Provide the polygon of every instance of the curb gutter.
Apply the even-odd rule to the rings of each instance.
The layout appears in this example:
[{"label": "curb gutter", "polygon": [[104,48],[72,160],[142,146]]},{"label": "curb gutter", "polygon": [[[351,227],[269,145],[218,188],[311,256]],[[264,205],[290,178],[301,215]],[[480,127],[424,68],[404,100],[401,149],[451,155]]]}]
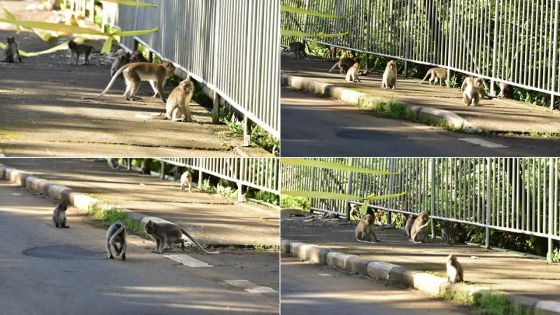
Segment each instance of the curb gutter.
[{"label": "curb gutter", "polygon": [[281,254],[291,256],[321,265],[326,265],[358,274],[371,277],[375,280],[382,280],[412,288],[434,295],[439,296],[448,293],[465,296],[471,298],[475,295],[482,295],[492,293],[501,293],[511,302],[522,306],[531,311],[536,315],[560,315],[560,302],[548,300],[541,300],[524,296],[493,291],[486,287],[464,284],[448,284],[447,279],[426,273],[407,270],[402,266],[365,259],[358,256],[345,254],[326,248],[315,245],[281,239]]},{"label": "curb gutter", "polygon": [[[365,104],[379,102],[388,102],[392,100],[386,97],[374,96],[347,88],[339,87],[333,84],[329,83],[314,81],[304,77],[281,74],[281,82],[282,86],[288,86],[296,89],[303,90],[322,96],[328,96],[355,105]],[[466,120],[453,112],[425,106],[412,105],[404,103],[400,103],[405,107],[414,112],[437,117],[443,120],[451,127],[455,129],[461,129],[468,133],[483,132],[480,128],[474,126]]]}]

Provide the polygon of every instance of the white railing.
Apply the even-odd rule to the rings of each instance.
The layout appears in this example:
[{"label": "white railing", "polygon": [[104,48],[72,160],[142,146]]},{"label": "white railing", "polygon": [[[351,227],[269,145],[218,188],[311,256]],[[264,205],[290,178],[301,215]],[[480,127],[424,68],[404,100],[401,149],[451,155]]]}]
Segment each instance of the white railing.
[{"label": "white railing", "polygon": [[[551,107],[554,107],[554,97],[560,95],[558,58],[559,53],[558,32],[559,1],[549,0],[491,0],[471,1],[451,0],[447,1],[393,0],[282,0],[283,4],[306,8],[315,11],[337,15],[341,19],[329,19],[284,12],[281,19],[283,28],[300,30],[310,34],[350,32],[348,36],[324,40],[320,43],[365,53],[398,59],[408,62],[446,67],[451,70],[492,80],[491,89],[494,93],[494,82],[504,82],[523,88],[551,95]],[[284,38],[284,44],[293,39]]]},{"label": "white railing", "polygon": [[[395,172],[399,175],[368,175],[358,173],[289,165],[282,165],[282,190],[318,191],[349,194],[362,197],[372,194],[382,195],[406,192],[406,197],[384,200],[370,203],[373,208],[388,211],[388,213],[413,213],[426,212],[434,219],[446,220],[484,227],[487,229],[487,246],[489,241],[488,229],[492,229],[538,236],[549,239],[549,249],[552,249],[552,240],[560,240],[560,207],[559,203],[560,187],[560,160],[556,158],[423,158],[413,159],[399,158],[367,159],[350,158],[346,159],[322,159],[328,161],[379,170]],[[349,202],[325,199],[311,199],[311,209],[317,211],[334,211],[349,214]]]}]

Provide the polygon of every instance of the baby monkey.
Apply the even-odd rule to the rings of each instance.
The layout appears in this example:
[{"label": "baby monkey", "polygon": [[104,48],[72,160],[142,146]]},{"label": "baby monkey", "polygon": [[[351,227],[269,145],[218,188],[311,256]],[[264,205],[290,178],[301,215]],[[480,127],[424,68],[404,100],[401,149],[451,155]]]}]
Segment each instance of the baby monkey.
[{"label": "baby monkey", "polygon": [[374,232],[373,226],[374,220],[373,216],[367,213],[362,219],[358,225],[355,230],[355,236],[357,241],[366,242],[379,242]]},{"label": "baby monkey", "polygon": [[166,113],[164,119],[176,121],[191,121],[192,119],[191,113],[189,109],[189,105],[192,99],[193,94],[194,90],[194,86],[191,80],[188,78],[180,82],[180,83],[171,93],[168,98],[166,104]]},{"label": "baby monkey", "polygon": [[15,42],[15,37],[7,37],[7,44],[4,50],[5,56],[3,62],[11,63],[15,63],[16,58],[20,64],[22,62],[21,57],[19,53],[19,47],[16,41]]},{"label": "baby monkey", "polygon": [[120,256],[122,260],[126,260],[126,248],[127,250],[126,240],[127,234],[126,229],[126,225],[122,222],[114,222],[109,228],[106,235],[106,247],[108,254],[108,259],[114,259],[113,248],[116,256]]},{"label": "baby monkey", "polygon": [[[72,64],[74,55],[76,56],[76,64],[79,64],[80,55],[84,54],[84,64],[89,64],[89,58],[90,54],[94,53],[98,53],[93,46],[89,45],[82,44],[78,44],[72,40],[68,41],[68,46],[71,53],[70,58],[70,64]],[[98,60],[99,62],[99,56],[97,56]]]},{"label": "baby monkey", "polygon": [[156,223],[150,220],[145,227],[145,232],[154,238],[156,242],[156,249],[152,252],[156,252],[160,254],[164,251],[166,244],[168,249],[172,248],[174,244],[181,244],[181,248],[184,252],[185,248],[185,242],[182,238],[183,234],[187,236],[190,240],[202,250],[206,253],[211,254],[216,254],[220,253],[216,251],[212,252],[208,251],[202,247],[199,243],[195,241],[193,237],[183,229],[175,224],[171,223]]},{"label": "baby monkey", "polygon": [[186,185],[188,188],[188,192],[191,192],[192,184],[192,177],[191,173],[187,170],[182,174],[180,179],[181,187],[181,191],[184,191]]},{"label": "baby monkey", "polygon": [[449,255],[447,258],[446,266],[447,272],[447,277],[448,281],[452,283],[463,282],[464,280],[463,273],[463,269],[461,265],[457,259],[454,255]]},{"label": "baby monkey", "polygon": [[57,229],[58,228],[68,228],[70,227],[66,225],[66,212],[68,204],[69,203],[65,200],[61,200],[53,212],[52,219]]}]

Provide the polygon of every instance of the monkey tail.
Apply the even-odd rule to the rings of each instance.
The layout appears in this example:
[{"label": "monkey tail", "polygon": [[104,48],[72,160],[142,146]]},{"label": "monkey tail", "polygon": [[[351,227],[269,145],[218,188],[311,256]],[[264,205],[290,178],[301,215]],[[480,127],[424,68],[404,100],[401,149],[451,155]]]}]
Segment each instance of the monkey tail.
[{"label": "monkey tail", "polygon": [[130,64],[127,64],[123,66],[116,72],[115,73],[105,89],[102,93],[95,97],[85,97],[81,99],[97,99],[105,95],[110,89],[120,75]]},{"label": "monkey tail", "polygon": [[336,63],[335,64],[329,71],[330,74],[339,64],[341,62],[339,61]]},{"label": "monkey tail", "polygon": [[212,252],[208,251],[201,246],[191,235],[182,228],[180,228],[183,234],[185,235],[195,244],[202,250],[206,253],[209,254],[219,254],[219,251],[214,251]]},{"label": "monkey tail", "polygon": [[431,69],[425,74],[427,75],[423,78],[422,82],[425,82],[429,75],[431,75],[433,71],[433,69]]},{"label": "monkey tail", "polygon": [[114,241],[116,237],[126,229],[126,227],[124,223],[119,221],[120,222],[116,222],[117,225],[120,225],[119,229],[112,235],[109,242],[110,244],[114,244]]}]

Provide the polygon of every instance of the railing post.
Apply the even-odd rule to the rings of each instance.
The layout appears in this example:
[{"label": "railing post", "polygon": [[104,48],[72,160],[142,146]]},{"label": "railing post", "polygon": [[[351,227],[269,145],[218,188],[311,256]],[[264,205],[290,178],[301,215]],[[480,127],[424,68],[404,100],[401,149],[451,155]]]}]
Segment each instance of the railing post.
[{"label": "railing post", "polygon": [[[389,178],[389,195],[394,194],[395,190],[394,188],[395,182],[395,176],[397,175],[391,174]],[[395,162],[395,158],[390,158],[389,163],[389,171],[393,173],[397,172],[396,171]],[[387,211],[386,220],[387,218],[387,224],[388,226],[392,226],[392,213],[391,211]],[[389,208],[394,209],[394,199],[392,199],[388,202],[390,203]]]},{"label": "railing post", "polygon": [[488,248],[490,247],[490,238],[489,240],[490,234],[489,228],[490,222],[490,218],[491,196],[491,178],[492,180],[491,173],[491,158],[487,158],[487,200],[486,204],[485,233],[485,247]]},{"label": "railing post", "polygon": [[199,169],[198,174],[199,172],[198,177],[198,188],[201,189],[203,182],[203,173],[201,169]]},{"label": "railing post", "polygon": [[131,161],[133,159],[129,158],[126,158],[127,164],[127,169],[129,172],[132,168]]},{"label": "railing post", "polygon": [[498,33],[499,29],[498,28],[499,25],[498,20],[499,16],[500,0],[496,0],[494,28],[493,51],[492,77],[491,83],[490,86],[490,93],[491,97],[496,95],[495,86],[496,71],[497,65],[497,51]]},{"label": "railing post", "polygon": [[238,202],[242,202],[244,201],[243,190],[243,186],[240,180],[239,182],[238,180],[237,184],[238,188],[237,193],[237,200]]},{"label": "railing post", "polygon": [[244,130],[243,146],[246,147],[250,147],[251,145],[251,133],[252,131],[251,122],[248,118],[246,114],[244,114],[243,124]]},{"label": "railing post", "polygon": [[431,158],[430,169],[430,183],[429,183],[431,187],[431,212],[430,216],[431,220],[431,225],[432,239],[436,238],[435,237],[435,226],[433,217],[435,212],[435,158]]},{"label": "railing post", "polygon": [[[559,6],[559,1],[555,1],[555,12],[554,25],[553,48],[553,57],[552,68],[555,73],[552,74],[552,84],[551,91],[557,91],[556,84],[557,86],[557,77],[558,73],[557,62],[558,62],[557,57],[558,50],[557,49],[558,37],[557,39],[558,31]],[[551,93],[551,101],[550,110],[554,110],[555,95]]]},{"label": "railing post", "polygon": [[548,237],[548,244],[547,261],[552,262],[553,239],[552,241],[553,226],[554,200],[554,183],[555,183],[554,179],[556,163],[555,158],[550,158],[549,161],[549,184],[548,182],[549,188],[549,200],[548,207],[549,205],[548,214],[548,229],[547,233]]},{"label": "railing post", "polygon": [[212,122],[214,123],[218,123],[219,121],[219,114],[220,104],[221,100],[219,95],[215,90],[213,93],[213,101],[212,114],[211,112],[212,118]]},{"label": "railing post", "polygon": [[[353,176],[353,172],[349,172],[348,179],[348,183],[346,191],[346,193],[350,195],[352,194]],[[350,219],[350,203],[347,202],[346,205],[346,220],[349,221]],[[351,167],[353,158],[349,158],[348,161],[348,163]]]},{"label": "railing post", "polygon": [[165,179],[165,162],[161,161],[160,164],[161,164],[160,173],[160,177],[161,179]]}]

